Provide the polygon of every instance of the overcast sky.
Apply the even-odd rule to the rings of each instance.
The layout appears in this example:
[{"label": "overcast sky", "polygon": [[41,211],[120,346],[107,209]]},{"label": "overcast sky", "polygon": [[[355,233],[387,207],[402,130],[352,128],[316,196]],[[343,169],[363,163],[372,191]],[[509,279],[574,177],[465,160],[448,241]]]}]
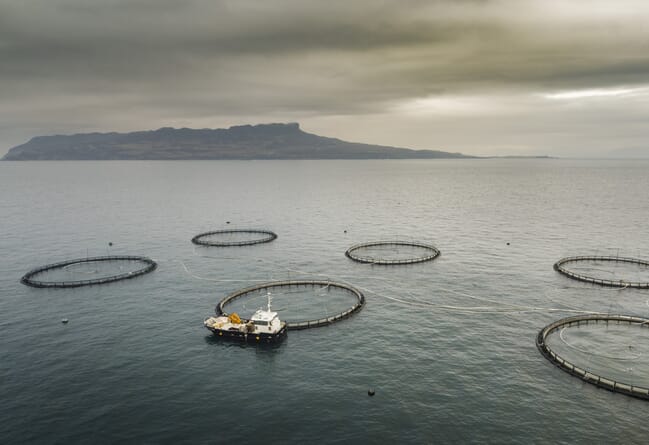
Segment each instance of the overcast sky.
[{"label": "overcast sky", "polygon": [[163,127],[220,128],[238,124],[297,121],[305,131],[346,140],[421,149],[436,149],[478,155],[547,155],[578,157],[649,156],[649,0],[261,0],[101,0],[0,0],[0,154],[36,135],[100,131],[130,131]]}]

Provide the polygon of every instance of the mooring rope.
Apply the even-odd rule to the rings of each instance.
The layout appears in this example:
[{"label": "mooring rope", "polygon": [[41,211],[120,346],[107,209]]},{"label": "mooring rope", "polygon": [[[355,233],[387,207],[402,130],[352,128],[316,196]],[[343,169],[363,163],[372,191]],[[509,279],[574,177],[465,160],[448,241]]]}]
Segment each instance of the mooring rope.
[{"label": "mooring rope", "polygon": [[215,279],[203,277],[197,275],[191,272],[185,263],[181,260],[175,260],[180,262],[184,269],[187,274],[192,277],[199,280],[214,282],[262,282],[269,281],[266,279]]},{"label": "mooring rope", "polygon": [[[391,296],[356,284],[353,286],[391,302],[406,306],[424,308],[433,308],[442,310],[469,313],[481,313],[506,314],[545,312],[553,313],[558,312],[580,314],[592,314],[597,312],[569,306],[564,303],[557,303],[566,307],[542,307],[517,304],[486,298],[447,288],[441,288],[437,290],[488,303],[496,306],[483,305],[479,306],[463,306],[435,303],[424,301],[413,296],[411,292],[405,292],[402,288],[397,291],[401,293],[407,293],[411,298],[405,299]],[[331,281],[331,274],[327,274],[307,271],[293,267],[278,267],[276,263],[259,258],[258,261],[272,265],[275,271],[282,271],[308,276],[321,277]],[[339,279],[345,279],[354,278],[359,279],[381,281],[393,288],[393,279],[379,276],[335,275]],[[246,279],[248,280],[212,279],[198,276],[190,272],[185,264],[181,262],[189,275],[202,280],[217,282],[261,282],[269,280]],[[249,261],[249,259],[230,258],[237,261]],[[649,307],[649,299],[646,303]]]},{"label": "mooring rope", "polygon": [[553,299],[549,296],[550,291],[545,291],[544,294],[546,298],[556,305],[557,304],[576,311],[582,310],[583,309],[575,306],[572,306],[560,301],[557,301]]},{"label": "mooring rope", "polygon": [[[500,305],[509,306],[507,309],[490,306],[464,306],[446,305],[427,302],[420,300],[410,301],[382,294],[366,287],[356,286],[360,289],[388,300],[399,303],[403,305],[415,307],[432,307],[449,311],[476,313],[499,313],[503,314],[516,313],[541,312],[563,312],[579,314],[591,314],[595,312],[576,308],[571,309],[557,308],[549,308],[521,305],[517,305],[510,303],[480,297],[463,292],[456,291],[449,289],[441,289],[455,294]],[[315,273],[296,269],[290,269],[286,269],[299,274],[328,277],[328,275]],[[360,276],[354,276],[354,278],[374,279],[392,283],[391,279],[383,277]],[[345,278],[350,276],[340,276],[340,278]],[[402,289],[398,292],[404,292]]]},{"label": "mooring rope", "polygon": [[501,314],[520,313],[545,312],[562,312],[584,314],[593,314],[593,311],[573,310],[569,310],[561,308],[549,308],[529,306],[513,306],[509,308],[500,308],[489,306],[461,306],[449,305],[426,302],[420,300],[414,301],[410,301],[390,296],[380,293],[368,288],[356,285],[358,288],[379,297],[402,304],[402,305],[416,307],[426,307],[459,312],[478,313],[497,313]]}]

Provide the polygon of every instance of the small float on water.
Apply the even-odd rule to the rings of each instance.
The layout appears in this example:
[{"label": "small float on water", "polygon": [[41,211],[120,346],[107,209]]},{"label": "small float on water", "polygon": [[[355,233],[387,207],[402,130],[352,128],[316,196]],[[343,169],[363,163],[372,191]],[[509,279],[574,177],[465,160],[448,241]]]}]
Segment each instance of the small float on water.
[{"label": "small float on water", "polygon": [[268,292],[268,299],[267,308],[257,310],[249,320],[241,319],[238,314],[233,313],[228,316],[207,317],[204,321],[204,326],[218,337],[253,343],[275,343],[280,341],[287,335],[287,327],[286,322],[281,321],[278,317],[278,313],[271,310],[271,296]]}]

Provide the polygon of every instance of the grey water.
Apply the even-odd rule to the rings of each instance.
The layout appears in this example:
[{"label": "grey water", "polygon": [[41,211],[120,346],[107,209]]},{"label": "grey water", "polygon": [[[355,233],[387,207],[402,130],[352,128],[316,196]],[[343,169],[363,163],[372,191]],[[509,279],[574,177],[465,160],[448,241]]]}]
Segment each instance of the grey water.
[{"label": "grey water", "polygon": [[[595,287],[560,276],[551,267],[561,257],[576,255],[617,255],[648,259],[649,161],[608,161],[537,159],[404,161],[0,162],[0,443],[393,443],[647,443],[649,403],[595,388],[557,369],[540,355],[533,340],[540,329],[557,318],[592,311],[649,316],[649,291]],[[201,324],[225,294],[262,281],[305,278],[337,280],[362,289],[368,302],[360,313],[330,327],[290,332],[284,344],[270,348],[219,342]],[[35,289],[20,284],[20,277],[33,267],[68,259],[105,255],[148,255],[160,264],[153,273],[127,281],[74,289]],[[343,253],[354,243],[388,239],[421,241],[435,245],[443,254],[432,262],[403,266],[378,266],[351,262]],[[200,248],[189,242],[195,234],[227,227],[269,229],[280,235],[271,243],[239,248]],[[633,379],[649,385],[649,369],[633,364],[621,368],[610,358],[592,356],[600,371],[632,372]],[[571,334],[566,339],[595,352],[600,339],[609,355],[615,337],[598,333],[591,341]],[[326,295],[315,295],[312,311],[325,310]]]}]

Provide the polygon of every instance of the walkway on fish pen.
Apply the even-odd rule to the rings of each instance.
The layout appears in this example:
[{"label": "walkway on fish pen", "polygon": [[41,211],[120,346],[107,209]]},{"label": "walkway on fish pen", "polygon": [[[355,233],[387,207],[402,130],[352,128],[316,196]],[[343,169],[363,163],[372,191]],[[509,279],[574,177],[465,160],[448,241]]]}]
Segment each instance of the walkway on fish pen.
[{"label": "walkway on fish pen", "polygon": [[[157,263],[152,259],[142,256],[97,256],[70,260],[44,265],[31,270],[24,275],[20,281],[25,285],[38,288],[71,288],[91,285],[104,284],[117,281],[134,278],[141,275],[149,273],[156,269]],[[95,279],[77,280],[44,281],[32,279],[35,276],[44,272],[56,269],[61,269],[69,265],[98,262],[111,262],[113,261],[139,261],[146,265],[142,268],[137,270]]]},{"label": "walkway on fish pen", "polygon": [[299,330],[327,326],[346,318],[361,310],[365,303],[365,297],[361,291],[347,284],[332,281],[316,280],[287,280],[264,283],[248,287],[237,291],[223,298],[217,305],[215,311],[218,316],[222,315],[227,316],[228,314],[224,309],[225,305],[237,299],[255,292],[271,289],[298,287],[302,286],[307,287],[319,286],[339,289],[354,295],[357,301],[351,308],[331,316],[318,319],[287,323],[288,330]]},{"label": "walkway on fish pen", "polygon": [[604,323],[608,324],[614,322],[618,324],[625,323],[637,325],[642,328],[649,327],[649,319],[645,318],[623,315],[603,315],[594,314],[590,315],[582,315],[564,318],[554,322],[543,328],[538,334],[536,340],[536,345],[542,355],[556,366],[568,373],[598,387],[644,400],[649,400],[649,388],[629,384],[607,378],[577,366],[555,353],[546,343],[546,338],[552,333],[562,328],[576,325]]},{"label": "walkway on fish pen", "polygon": [[564,264],[572,262],[599,261],[608,262],[618,262],[642,265],[649,267],[649,261],[634,258],[611,256],[575,256],[561,259],[554,264],[554,270],[573,279],[598,285],[614,287],[625,287],[632,288],[649,289],[649,282],[639,282],[620,280],[601,279],[580,274],[571,271],[565,268]]},{"label": "walkway on fish pen", "polygon": [[[402,241],[376,241],[357,244],[350,247],[345,253],[348,258],[354,261],[362,263],[382,265],[397,265],[410,264],[424,262],[433,260],[438,257],[441,253],[439,249],[432,245],[418,242]],[[385,246],[396,246],[421,248],[430,252],[430,254],[418,257],[399,259],[391,259],[370,257],[355,254],[359,249],[374,247],[382,247]]]},{"label": "walkway on fish pen", "polygon": [[[191,242],[197,245],[217,247],[244,246],[270,242],[277,238],[277,234],[269,230],[241,229],[226,229],[224,230],[219,230],[200,233],[192,238]],[[263,237],[255,239],[240,241],[207,241],[202,238],[214,235],[227,235],[229,234],[245,234],[264,235]]]}]

